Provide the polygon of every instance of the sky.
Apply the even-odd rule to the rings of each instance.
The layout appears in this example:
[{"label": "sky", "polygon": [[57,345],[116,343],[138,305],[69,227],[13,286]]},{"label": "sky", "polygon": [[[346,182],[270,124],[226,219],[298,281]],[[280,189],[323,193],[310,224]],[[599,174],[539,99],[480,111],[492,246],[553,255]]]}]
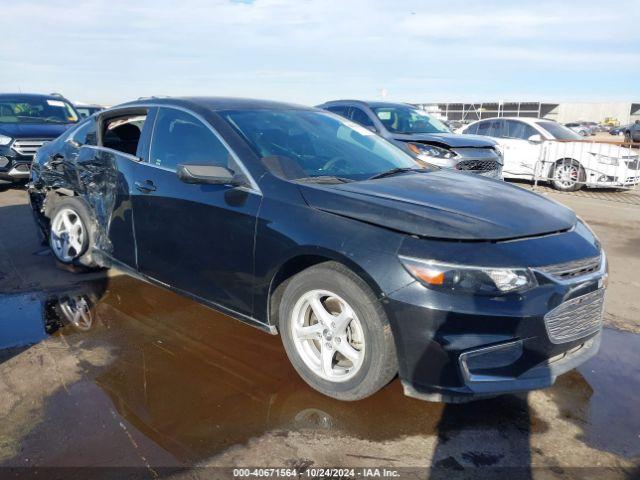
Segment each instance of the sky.
[{"label": "sky", "polygon": [[112,105],[143,96],[162,95],[203,95],[263,98],[311,105],[338,98],[381,99],[419,103],[450,101],[640,101],[640,1],[487,0],[483,1],[383,0],[107,0],[0,0],[3,22],[0,46],[0,92],[59,92],[71,100]]}]

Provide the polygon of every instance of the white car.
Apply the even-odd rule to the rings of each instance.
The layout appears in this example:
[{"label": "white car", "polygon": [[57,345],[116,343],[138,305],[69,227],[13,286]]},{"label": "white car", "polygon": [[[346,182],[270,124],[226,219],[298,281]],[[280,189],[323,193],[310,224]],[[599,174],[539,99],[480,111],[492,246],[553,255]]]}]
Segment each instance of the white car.
[{"label": "white car", "polygon": [[501,148],[504,157],[503,178],[537,179],[550,181],[554,188],[564,191],[575,191],[583,187],[618,188],[632,187],[640,183],[640,163],[638,151],[618,145],[587,140],[564,126],[552,120],[516,117],[505,117],[479,120],[465,127],[461,133],[488,136],[495,140]]}]

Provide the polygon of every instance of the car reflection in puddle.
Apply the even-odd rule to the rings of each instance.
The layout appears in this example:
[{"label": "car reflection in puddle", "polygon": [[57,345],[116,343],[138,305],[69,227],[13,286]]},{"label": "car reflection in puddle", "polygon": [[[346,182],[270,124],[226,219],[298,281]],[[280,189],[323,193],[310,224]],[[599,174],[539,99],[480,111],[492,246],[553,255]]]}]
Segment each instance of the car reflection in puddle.
[{"label": "car reflection in puddle", "polygon": [[[518,449],[529,449],[529,436],[551,427],[528,411],[526,397],[509,396],[462,405],[448,406],[406,398],[397,379],[372,397],[356,402],[342,402],[324,396],[309,388],[296,374],[285,355],[279,337],[269,335],[177,295],[123,275],[83,284],[63,292],[53,292],[47,295],[0,298],[5,308],[0,332],[11,332],[11,340],[1,346],[13,351],[20,345],[40,341],[48,332],[62,339],[82,365],[82,382],[97,386],[108,398],[109,408],[136,429],[136,437],[160,448],[177,465],[194,465],[228,448],[273,431],[316,431],[342,434],[375,442],[415,435],[437,436],[440,441],[433,461],[449,457],[444,444],[467,429],[519,431],[521,438],[515,444]],[[639,336],[606,329],[601,354],[579,369],[560,378],[550,392],[552,399],[584,428],[584,441],[629,458],[639,453],[637,442],[638,418],[624,413],[632,411],[640,389],[637,377],[622,381],[638,358]],[[109,362],[100,366],[82,360],[85,353],[100,348],[110,352]],[[95,416],[95,431],[101,428],[100,414]],[[22,319],[9,329],[9,318]],[[42,423],[56,415],[49,411]],[[64,401],[55,411],[69,407]],[[589,384],[601,389],[595,395]],[[608,433],[610,424],[616,424],[616,430]],[[47,463],[46,453],[38,458]],[[23,455],[30,447],[22,445]],[[105,400],[94,400],[96,407]],[[621,358],[627,359],[612,367]]]}]

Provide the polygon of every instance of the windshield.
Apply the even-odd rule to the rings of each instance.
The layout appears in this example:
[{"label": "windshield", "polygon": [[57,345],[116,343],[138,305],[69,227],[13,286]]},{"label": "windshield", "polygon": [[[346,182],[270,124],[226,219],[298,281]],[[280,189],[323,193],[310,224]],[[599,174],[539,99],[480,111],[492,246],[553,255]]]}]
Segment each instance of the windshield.
[{"label": "windshield", "polygon": [[293,110],[250,110],[224,111],[219,113],[237,131],[244,137],[258,156],[262,158],[265,166],[275,175],[289,179],[335,177],[345,180],[362,180],[395,168],[416,168],[420,167],[408,154],[367,129],[357,124],[328,113],[313,111]]},{"label": "windshield", "polygon": [[583,137],[566,127],[557,123],[548,121],[544,121],[542,122],[536,122],[536,124],[547,132],[553,139],[562,140],[582,140]]},{"label": "windshield", "polygon": [[78,121],[78,115],[72,106],[66,101],[59,99],[53,99],[44,97],[18,96],[12,97],[2,96],[0,99],[0,123],[57,123],[61,124],[74,123]]},{"label": "windshield", "polygon": [[423,111],[409,106],[388,106],[384,107],[372,108],[378,118],[388,131],[392,133],[405,134],[432,133],[451,133],[450,129],[442,122]]}]

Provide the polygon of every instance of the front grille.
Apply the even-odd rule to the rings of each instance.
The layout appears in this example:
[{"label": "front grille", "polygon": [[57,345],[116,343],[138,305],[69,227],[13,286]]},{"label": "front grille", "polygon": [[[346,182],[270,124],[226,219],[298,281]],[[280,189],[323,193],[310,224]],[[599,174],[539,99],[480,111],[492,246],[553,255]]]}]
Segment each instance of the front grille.
[{"label": "front grille", "polygon": [[463,160],[456,164],[455,168],[462,171],[470,171],[474,173],[482,173],[497,170],[501,167],[498,161],[492,160]]},{"label": "front grille", "polygon": [[562,280],[566,280],[586,275],[598,271],[602,261],[601,256],[596,256],[569,262],[545,266],[546,267],[538,267],[537,270]]},{"label": "front grille", "polygon": [[555,344],[572,341],[596,332],[601,329],[604,305],[604,289],[599,289],[588,294],[575,298],[563,303],[549,312],[544,317],[545,325],[551,342]]},{"label": "front grille", "polygon": [[50,139],[16,139],[13,143],[12,147],[14,151],[21,155],[33,157],[38,149],[46,142]]}]

